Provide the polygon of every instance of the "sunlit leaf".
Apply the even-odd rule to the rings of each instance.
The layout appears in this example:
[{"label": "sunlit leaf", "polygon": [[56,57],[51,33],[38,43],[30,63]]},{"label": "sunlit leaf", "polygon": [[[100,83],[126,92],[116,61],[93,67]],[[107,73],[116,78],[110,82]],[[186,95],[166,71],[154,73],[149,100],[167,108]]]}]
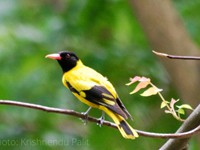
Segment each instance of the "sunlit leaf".
[{"label": "sunlit leaf", "polygon": [[148,81],[144,81],[146,82],[140,82],[136,87],[130,94],[133,94],[139,91],[139,90],[144,88],[148,86],[150,82]]},{"label": "sunlit leaf", "polygon": [[181,108],[177,110],[178,113],[184,115],[185,113],[184,109]]},{"label": "sunlit leaf", "polygon": [[163,101],[161,104],[160,108],[162,109],[162,108],[166,107],[169,102],[167,101]]},{"label": "sunlit leaf", "polygon": [[139,95],[144,96],[148,96],[155,95],[159,92],[163,90],[161,89],[159,89],[155,87],[151,87],[146,90],[141,94]]},{"label": "sunlit leaf", "polygon": [[188,109],[193,110],[193,108],[188,104],[182,104],[184,105],[176,106],[176,107],[180,109]]}]

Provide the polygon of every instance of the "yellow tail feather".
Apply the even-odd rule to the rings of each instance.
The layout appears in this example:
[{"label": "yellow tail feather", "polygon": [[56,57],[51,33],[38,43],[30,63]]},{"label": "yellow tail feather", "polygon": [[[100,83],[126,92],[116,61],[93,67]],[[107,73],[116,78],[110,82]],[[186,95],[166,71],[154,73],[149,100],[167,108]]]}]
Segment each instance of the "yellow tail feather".
[{"label": "yellow tail feather", "polygon": [[124,138],[129,139],[134,139],[138,137],[139,137],[138,133],[131,127],[125,119],[117,114],[114,113],[106,108],[106,109],[104,108],[103,110],[111,117],[117,126],[120,132]]},{"label": "yellow tail feather", "polygon": [[125,120],[121,120],[119,125],[117,125],[120,132],[124,138],[129,139],[134,139],[140,136],[138,134]]}]

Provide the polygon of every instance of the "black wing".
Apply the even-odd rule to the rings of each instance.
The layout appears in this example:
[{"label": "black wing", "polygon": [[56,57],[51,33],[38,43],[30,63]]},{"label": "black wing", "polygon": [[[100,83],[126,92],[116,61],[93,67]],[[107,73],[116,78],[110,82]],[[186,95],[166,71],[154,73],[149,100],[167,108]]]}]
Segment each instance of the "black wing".
[{"label": "black wing", "polygon": [[125,107],[119,98],[115,99],[115,97],[103,86],[98,86],[96,85],[89,90],[85,90],[83,91],[86,95],[85,99],[86,99],[91,102],[100,105],[102,105],[116,113],[120,115],[126,119],[130,117],[132,119],[131,115],[130,115]]},{"label": "black wing", "polygon": [[122,102],[119,97],[116,99],[116,101],[119,106],[130,119],[133,120],[132,116],[130,114]]}]

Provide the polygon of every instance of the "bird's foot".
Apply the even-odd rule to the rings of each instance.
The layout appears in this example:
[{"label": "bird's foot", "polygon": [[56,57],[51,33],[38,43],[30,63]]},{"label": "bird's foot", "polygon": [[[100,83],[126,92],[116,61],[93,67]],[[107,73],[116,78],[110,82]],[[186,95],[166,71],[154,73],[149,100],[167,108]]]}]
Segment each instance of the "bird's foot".
[{"label": "bird's foot", "polygon": [[99,125],[101,128],[103,124],[105,119],[105,114],[102,110],[102,116],[97,120],[100,121],[96,124]]},{"label": "bird's foot", "polygon": [[82,112],[81,114],[83,114],[85,118],[83,119],[82,117],[81,120],[83,121],[84,125],[86,125],[88,121],[88,115],[89,111],[93,108],[91,107],[90,106],[86,112]]}]

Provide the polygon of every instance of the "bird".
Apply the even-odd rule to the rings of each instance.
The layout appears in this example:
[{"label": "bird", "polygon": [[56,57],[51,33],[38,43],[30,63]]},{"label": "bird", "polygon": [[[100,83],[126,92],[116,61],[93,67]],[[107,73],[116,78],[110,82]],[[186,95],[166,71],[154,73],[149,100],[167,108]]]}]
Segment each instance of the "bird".
[{"label": "bird", "polygon": [[131,127],[126,120],[129,118],[132,119],[132,117],[120,99],[114,87],[108,79],[93,69],[83,64],[83,63],[75,53],[70,51],[62,51],[60,52],[46,55],[45,57],[50,59],[57,60],[63,72],[62,81],[65,87],[69,89],[77,99],[89,106],[89,109],[83,114],[87,115],[92,108],[96,108],[101,110],[103,115],[100,119],[100,123],[102,124],[104,120],[104,113],[106,113],[115,123],[122,136],[127,139],[135,139],[139,136],[136,130]]}]

